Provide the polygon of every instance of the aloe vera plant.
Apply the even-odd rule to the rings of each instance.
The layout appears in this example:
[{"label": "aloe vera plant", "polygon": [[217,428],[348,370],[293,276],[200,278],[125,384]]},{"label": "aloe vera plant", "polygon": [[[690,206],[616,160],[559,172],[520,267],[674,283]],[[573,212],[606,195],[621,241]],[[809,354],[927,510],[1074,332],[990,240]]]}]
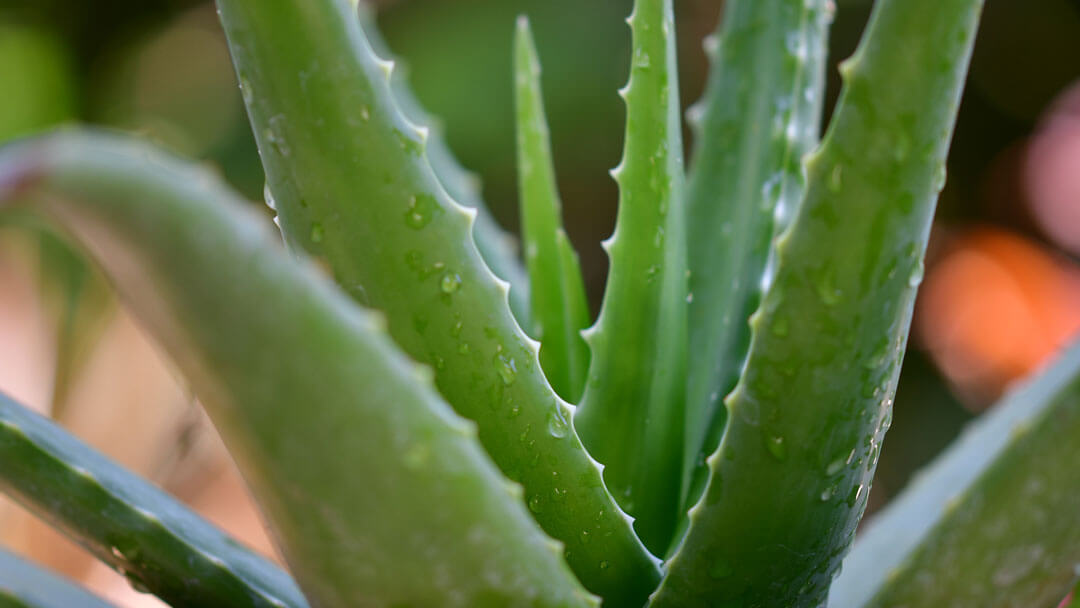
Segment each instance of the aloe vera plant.
[{"label": "aloe vera plant", "polygon": [[[1080,474],[1075,466],[1080,415],[1080,352],[1075,347],[951,450],[857,542],[831,592],[863,511],[886,430],[933,212],[982,2],[978,0],[878,0],[860,47],[841,67],[845,87],[826,132],[820,137],[827,30],[834,8],[827,0],[727,0],[723,22],[707,48],[713,66],[706,94],[693,111],[694,153],[684,170],[672,0],[634,1],[624,157],[613,173],[621,191],[615,234],[604,244],[612,263],[599,317],[591,324],[579,264],[562,224],[541,90],[539,55],[525,19],[519,20],[513,47],[524,268],[442,140],[394,72],[365,10],[346,0],[216,0],[267,178],[266,203],[276,212],[280,239],[215,176],[124,136],[68,130],[13,143],[0,150],[0,202],[42,214],[82,246],[181,369],[218,427],[267,517],[293,577],[236,545],[178,504],[4,397],[0,406],[0,487],[145,589],[176,605],[329,606],[816,606],[1053,605],[1080,579]],[[95,603],[64,584],[46,592],[47,574],[8,575],[31,567],[4,556],[0,593],[23,605],[47,607]],[[1044,522],[1028,525],[1014,517],[1029,508]]]}]

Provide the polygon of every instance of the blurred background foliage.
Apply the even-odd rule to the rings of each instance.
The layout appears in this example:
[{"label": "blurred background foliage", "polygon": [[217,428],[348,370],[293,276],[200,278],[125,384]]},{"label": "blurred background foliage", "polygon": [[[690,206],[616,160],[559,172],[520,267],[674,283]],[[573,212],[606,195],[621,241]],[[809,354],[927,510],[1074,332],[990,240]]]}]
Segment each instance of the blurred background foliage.
[{"label": "blurred background foliage", "polygon": [[[988,0],[954,141],[909,349],[871,501],[873,509],[901,489],[913,473],[1013,382],[1037,367],[1080,331],[1080,0]],[[543,81],[568,232],[580,252],[594,310],[602,293],[607,261],[598,243],[612,231],[617,192],[607,172],[621,157],[624,108],[616,93],[628,74],[630,0],[386,0],[375,2],[380,27],[423,104],[444,123],[451,148],[482,179],[486,201],[507,228],[517,229],[510,51],[513,19],[523,12],[531,17],[544,68]],[[131,321],[111,301],[108,289],[77,253],[28,217],[0,216],[0,388],[54,416],[99,447],[203,510],[209,517],[268,553],[273,551],[220,444],[185,390]],[[86,122],[131,132],[206,163],[253,201],[261,199],[263,177],[213,4],[203,0],[0,0],[0,141],[66,123]],[[85,580],[123,605],[151,605],[10,506],[0,513],[2,539],[31,557]],[[707,68],[700,41],[718,22],[722,0],[676,0],[683,104],[697,100]],[[870,0],[839,0],[831,37],[827,108],[840,90],[835,64],[853,51],[871,7]]]}]

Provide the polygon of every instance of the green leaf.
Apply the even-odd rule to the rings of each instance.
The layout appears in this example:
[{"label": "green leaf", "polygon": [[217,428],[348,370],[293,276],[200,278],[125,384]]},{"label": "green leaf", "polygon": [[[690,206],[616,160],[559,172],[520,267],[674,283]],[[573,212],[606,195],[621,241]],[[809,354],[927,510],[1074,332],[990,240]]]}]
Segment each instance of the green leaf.
[{"label": "green leaf", "polygon": [[1080,387],[1080,343],[1063,354],[1052,366],[1004,398],[994,409],[975,422],[906,489],[864,527],[830,593],[830,606],[841,608],[898,606],[921,607],[996,607],[1057,606],[1080,575]]},{"label": "green leaf", "polygon": [[864,510],[879,446],[889,422],[893,396],[934,207],[944,176],[944,162],[982,2],[978,0],[879,0],[858,51],[840,68],[846,84],[822,147],[807,160],[807,194],[792,223],[777,241],[775,278],[751,320],[752,337],[747,365],[727,404],[731,415],[718,450],[709,459],[710,479],[702,499],[690,510],[690,530],[668,566],[668,574],[654,598],[655,606],[714,605],[729,602],[760,606],[819,606]]},{"label": "green leaf", "polygon": [[406,359],[385,334],[381,317],[359,309],[313,270],[292,260],[242,200],[206,173],[141,145],[106,136],[62,134],[13,147],[0,156],[0,171],[17,198],[53,218],[87,248],[119,290],[121,296],[169,353],[210,413],[267,517],[297,580],[313,604],[321,606],[530,604],[550,606],[584,606],[590,602],[558,553],[558,544],[545,537],[529,516],[518,489],[503,478],[476,441],[476,427],[457,417],[435,393],[428,370]]},{"label": "green leaf", "polygon": [[26,561],[0,548],[0,606],[7,608],[111,608],[110,604],[95,596],[71,582]]},{"label": "green leaf", "polygon": [[434,368],[437,389],[460,414],[477,422],[481,443],[506,475],[525,486],[526,501],[546,533],[566,544],[566,559],[586,587],[611,602],[642,603],[659,579],[658,568],[603,485],[599,468],[582,446],[570,422],[571,410],[551,388],[540,368],[537,345],[522,332],[506,304],[506,285],[491,274],[470,237],[473,213],[451,200],[426,161],[424,131],[412,126],[398,110],[389,85],[389,66],[374,56],[358,22],[344,0],[219,0],[218,4],[286,242],[322,258],[346,293],[386,314],[390,335],[410,356]]},{"label": "green leaf", "polygon": [[514,46],[516,108],[517,120],[517,154],[522,215],[522,226],[531,286],[531,300],[535,333],[541,344],[540,359],[544,372],[557,392],[573,403],[580,399],[588,369],[589,350],[580,333],[589,325],[589,313],[579,261],[561,224],[561,211],[550,146],[549,130],[544,114],[540,81],[540,66],[527,18],[521,17],[518,21]]},{"label": "green leaf", "polygon": [[683,498],[686,509],[699,499],[707,474],[704,459],[717,448],[727,414],[721,400],[734,388],[747,353],[751,334],[747,320],[760,303],[763,275],[774,238],[796,210],[805,188],[801,159],[818,141],[824,85],[827,27],[832,16],[825,0],[730,0],[725,3],[721,27],[705,45],[712,64],[704,97],[687,113],[695,127],[696,148],[687,183],[689,289],[692,296],[688,312],[690,331]]},{"label": "green leaf", "polygon": [[168,495],[118,465],[50,422],[0,394],[0,462],[0,489],[40,517],[81,544],[96,557],[128,578],[135,588],[152,593],[173,605],[283,606],[306,608],[307,603],[289,576],[274,565],[241,546]]},{"label": "green leaf", "polygon": [[670,0],[637,0],[629,21],[632,31],[631,73],[628,85],[620,91],[628,107],[623,161],[612,173],[621,188],[615,232],[605,244],[611,263],[601,311],[595,325],[585,335],[593,355],[585,392],[575,422],[587,447],[605,467],[604,480],[625,510],[636,519],[635,528],[646,545],[656,554],[664,554],[671,539],[677,517],[683,442],[687,325],[686,246],[684,236],[682,143],[675,46],[675,29]]},{"label": "green leaf", "polygon": [[517,256],[518,243],[515,237],[501,228],[482,199],[478,177],[465,169],[458,163],[444,137],[444,129],[437,119],[426,112],[410,89],[404,66],[390,52],[389,48],[375,27],[374,10],[364,1],[359,6],[359,15],[367,38],[376,54],[396,62],[390,84],[393,95],[401,111],[412,124],[427,127],[427,157],[435,174],[452,199],[460,204],[477,210],[473,234],[479,252],[493,273],[510,284],[509,303],[519,324],[525,327],[531,327],[530,294],[529,280]]}]

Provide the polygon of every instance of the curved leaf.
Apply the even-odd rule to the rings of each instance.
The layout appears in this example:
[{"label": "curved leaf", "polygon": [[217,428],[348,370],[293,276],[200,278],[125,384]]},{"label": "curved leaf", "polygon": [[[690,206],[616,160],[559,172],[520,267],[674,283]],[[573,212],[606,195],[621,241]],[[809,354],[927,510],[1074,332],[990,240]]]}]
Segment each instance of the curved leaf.
[{"label": "curved leaf", "polygon": [[234,194],[204,172],[135,143],[99,135],[61,134],[3,150],[0,172],[14,196],[53,218],[90,251],[136,314],[170,354],[206,406],[270,522],[292,570],[306,595],[318,606],[516,604],[582,607],[590,602],[558,553],[558,546],[538,530],[515,487],[503,478],[477,443],[475,427],[455,415],[435,393],[428,370],[406,359],[385,334],[381,318],[358,308],[310,268],[305,269],[279,249],[269,231]]},{"label": "curved leaf", "polygon": [[555,391],[573,403],[580,399],[588,369],[589,350],[580,332],[590,324],[584,284],[577,256],[562,226],[561,212],[540,85],[540,66],[527,18],[521,17],[518,22],[514,43],[516,112],[517,116],[517,154],[522,217],[522,229],[532,290],[531,297],[535,334],[540,342],[540,362]]},{"label": "curved leaf", "polygon": [[[442,127],[437,119],[427,113],[413,94],[407,82],[406,70],[399,67],[393,71],[390,84],[394,97],[405,116],[413,123],[428,128],[426,144],[427,157],[435,174],[452,199],[464,206],[476,209],[477,213],[473,229],[473,235],[479,252],[493,273],[510,284],[509,302],[517,320],[524,327],[531,326],[530,289],[528,278],[518,258],[518,243],[515,237],[501,228],[482,199],[478,177],[468,171],[458,163],[445,139]],[[399,63],[375,27],[374,10],[365,2],[360,2],[358,9],[365,33],[376,54]]]},{"label": "curved leaf", "polygon": [[481,259],[470,234],[473,212],[451,201],[426,160],[425,131],[412,126],[399,111],[389,83],[391,65],[375,57],[358,22],[344,0],[221,0],[217,1],[283,232],[289,245],[321,257],[345,291],[359,301],[385,312],[392,338],[413,358],[433,367],[438,390],[458,413],[478,423],[480,441],[505,474],[523,485],[534,517],[548,534],[566,544],[566,559],[586,587],[610,601],[643,602],[659,578],[658,568],[603,485],[599,468],[582,446],[571,424],[571,408],[552,390],[539,365],[537,345],[522,332],[506,304],[507,285],[494,277]]},{"label": "curved leaf", "polygon": [[75,585],[71,582],[27,562],[0,548],[0,605],[10,608],[111,608],[110,604]]},{"label": "curved leaf", "polygon": [[792,223],[776,242],[776,276],[751,320],[752,335],[748,361],[737,386],[726,402],[731,414],[719,449],[709,458],[710,478],[701,500],[690,511],[690,529],[668,566],[666,577],[653,601],[656,606],[738,603],[757,606],[817,606],[823,601],[864,509],[881,441],[889,423],[895,388],[934,207],[944,178],[944,162],[982,4],[981,0],[879,0],[858,51],[841,68],[846,85],[821,148],[807,159],[807,194]]},{"label": "curved leaf", "polygon": [[688,176],[686,196],[691,300],[689,306],[689,352],[683,504],[688,508],[699,499],[707,474],[704,459],[717,448],[727,414],[721,400],[733,389],[745,360],[751,332],[747,319],[758,306],[764,285],[762,281],[773,240],[798,207],[805,185],[801,158],[818,142],[824,86],[827,23],[832,19],[825,0],[727,0],[720,28],[705,48],[712,61],[706,95],[687,114],[695,128],[696,149]]},{"label": "curved leaf", "polygon": [[173,605],[200,605],[307,608],[307,602],[289,576],[267,560],[247,550],[168,495],[113,462],[50,422],[0,394],[0,485],[1,489],[35,514],[74,539],[96,557],[124,575],[138,589],[154,594]]},{"label": "curved leaf", "polygon": [[830,607],[843,608],[902,606],[974,608],[1056,606],[1080,576],[1080,450],[1080,347],[1077,343],[1046,370],[1005,397],[995,408],[973,423],[959,439],[922,472],[907,489],[864,526],[830,592]]},{"label": "curved leaf", "polygon": [[632,31],[631,73],[628,85],[620,91],[628,108],[623,161],[612,173],[621,188],[615,232],[605,243],[611,264],[598,321],[585,335],[592,353],[585,394],[575,420],[586,446],[605,466],[604,479],[622,506],[635,520],[635,529],[648,547],[658,555],[667,551],[678,516],[683,444],[687,324],[686,250],[683,205],[683,163],[675,45],[675,28],[671,0],[637,0],[629,21]]}]

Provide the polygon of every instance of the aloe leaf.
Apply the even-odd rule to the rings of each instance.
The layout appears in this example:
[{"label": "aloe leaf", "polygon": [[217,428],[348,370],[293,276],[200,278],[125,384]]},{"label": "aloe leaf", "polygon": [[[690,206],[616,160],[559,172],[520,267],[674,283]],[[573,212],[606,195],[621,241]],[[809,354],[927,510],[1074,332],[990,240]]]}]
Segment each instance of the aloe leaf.
[{"label": "aloe leaf", "polygon": [[518,259],[516,238],[501,228],[482,199],[478,177],[461,166],[454,156],[445,139],[443,125],[423,108],[410,89],[405,72],[375,27],[374,10],[365,2],[359,2],[358,12],[368,40],[377,55],[395,61],[396,68],[391,75],[391,89],[400,109],[411,123],[428,129],[427,143],[427,157],[433,171],[451,198],[460,204],[477,210],[473,234],[479,252],[493,273],[510,284],[509,303],[520,325],[527,328],[531,326],[530,291],[528,278]]},{"label": "aloe leaf", "polygon": [[589,325],[589,312],[579,262],[561,223],[561,211],[551,151],[549,130],[544,114],[540,81],[540,66],[527,18],[521,17],[518,21],[514,45],[515,81],[517,128],[517,154],[522,216],[522,231],[531,286],[531,307],[534,317],[534,334],[540,342],[540,363],[554,389],[568,401],[575,402],[581,397],[588,368],[589,350],[580,333]]},{"label": "aloe leaf", "polygon": [[1035,378],[1005,397],[992,411],[976,421],[902,493],[864,527],[830,593],[830,605],[836,608],[901,606],[1005,607],[1056,606],[1080,576],[1080,395],[1080,343]]},{"label": "aloe leaf", "polygon": [[0,548],[0,605],[9,608],[112,608],[110,604],[63,578],[28,562]]},{"label": "aloe leaf", "polygon": [[248,551],[162,491],[106,458],[52,423],[0,393],[0,489],[82,545],[95,556],[128,578],[134,587],[149,592],[174,605],[278,606],[307,607],[306,601],[288,575],[268,561]]},{"label": "aloe leaf", "polygon": [[709,457],[710,478],[702,499],[690,510],[690,527],[653,602],[656,606],[713,605],[729,602],[758,606],[819,606],[864,510],[880,444],[889,423],[891,406],[935,202],[944,179],[944,163],[982,2],[978,0],[879,0],[858,51],[840,67],[846,85],[821,148],[807,158],[808,190],[793,222],[777,240],[775,278],[751,320],[752,337],[747,366],[727,403],[730,415],[719,449]]},{"label": "aloe leaf", "polygon": [[824,83],[827,26],[832,17],[827,0],[730,0],[726,2],[720,28],[705,45],[712,64],[704,97],[689,111],[697,145],[688,176],[686,194],[691,301],[688,310],[690,332],[683,497],[687,509],[699,498],[708,474],[703,460],[717,448],[727,415],[722,400],[735,386],[748,350],[750,330],[747,320],[760,303],[763,275],[773,238],[791,217],[805,190],[801,159],[818,142]]},{"label": "aloe leaf", "polygon": [[658,566],[639,541],[625,517],[602,483],[599,468],[582,446],[570,422],[572,409],[553,391],[540,368],[537,345],[522,332],[506,304],[506,285],[491,274],[470,237],[473,213],[450,199],[425,158],[424,132],[412,126],[398,110],[389,85],[390,66],[374,56],[356,18],[344,0],[219,0],[218,4],[281,225],[289,246],[320,256],[349,295],[386,313],[390,335],[410,356],[434,368],[437,389],[460,414],[477,422],[481,442],[504,473],[524,486],[528,504],[545,532],[566,544],[566,559],[587,588],[611,601],[642,602],[659,579]]},{"label": "aloe leaf", "polygon": [[575,421],[587,448],[605,465],[604,478],[621,505],[636,520],[635,528],[643,541],[656,555],[666,551],[676,523],[683,446],[686,354],[686,252],[683,204],[683,167],[674,24],[671,0],[637,0],[628,22],[632,31],[632,55],[629,84],[619,92],[628,105],[624,157],[612,174],[621,188],[615,232],[604,244],[610,259],[610,269],[599,319],[585,334],[592,356],[585,393]]},{"label": "aloe leaf", "polygon": [[404,357],[385,333],[381,318],[355,306],[317,273],[290,258],[241,199],[204,172],[135,143],[100,135],[61,134],[5,150],[0,168],[14,197],[51,217],[85,246],[118,288],[120,295],[169,353],[209,411],[268,518],[294,575],[312,604],[322,606],[531,604],[582,606],[590,602],[559,554],[557,544],[544,536],[528,514],[519,490],[502,477],[476,441],[476,427],[455,415],[435,393],[428,371]]}]

